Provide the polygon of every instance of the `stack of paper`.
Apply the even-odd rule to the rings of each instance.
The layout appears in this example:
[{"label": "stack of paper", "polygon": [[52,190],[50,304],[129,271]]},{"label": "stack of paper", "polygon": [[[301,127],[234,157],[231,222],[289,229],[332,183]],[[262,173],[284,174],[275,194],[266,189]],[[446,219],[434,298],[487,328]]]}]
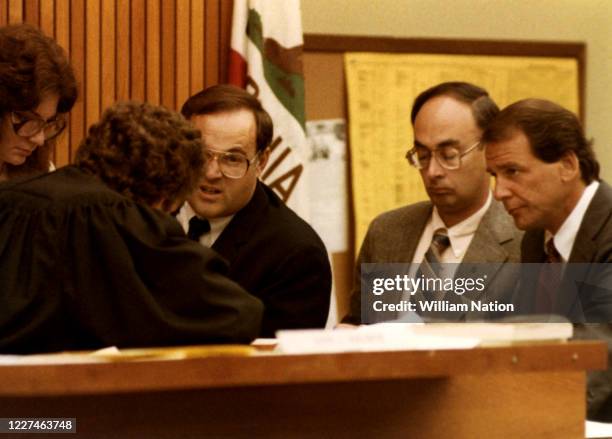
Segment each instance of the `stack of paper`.
[{"label": "stack of paper", "polygon": [[277,350],[291,354],[362,351],[459,349],[469,349],[480,345],[532,341],[566,340],[572,336],[572,325],[568,323],[444,323],[412,324],[390,323],[331,330],[285,330],[277,332],[278,346]]},{"label": "stack of paper", "polygon": [[505,342],[543,341],[560,340],[566,340],[572,337],[573,333],[573,327],[571,323],[565,322],[560,322],[556,323],[437,323],[422,325],[413,325],[412,332],[417,335],[434,335],[448,337],[459,337],[478,338],[482,344]]}]

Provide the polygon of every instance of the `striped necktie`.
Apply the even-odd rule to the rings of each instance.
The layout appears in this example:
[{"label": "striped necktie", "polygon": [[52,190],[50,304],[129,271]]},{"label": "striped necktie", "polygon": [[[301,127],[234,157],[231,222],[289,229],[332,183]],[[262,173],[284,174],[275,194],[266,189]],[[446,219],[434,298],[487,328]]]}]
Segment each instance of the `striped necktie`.
[{"label": "striped necktie", "polygon": [[434,232],[430,246],[424,256],[423,262],[421,265],[421,271],[424,271],[423,268],[427,271],[423,273],[427,276],[432,276],[439,277],[443,252],[450,246],[450,241],[446,229],[440,228]]},{"label": "striped necktie", "polygon": [[[441,262],[441,256],[446,249],[450,246],[450,241],[446,229],[441,228],[434,231],[430,246],[424,256],[422,263],[420,264],[417,276],[422,276],[427,283],[428,287],[421,289],[415,298],[416,300],[420,301],[441,300],[444,296],[444,291],[436,290],[431,290],[429,286],[430,284],[426,279],[443,279],[443,265]],[[422,312],[421,315],[429,315],[425,312]],[[435,315],[436,313],[431,314]]]}]

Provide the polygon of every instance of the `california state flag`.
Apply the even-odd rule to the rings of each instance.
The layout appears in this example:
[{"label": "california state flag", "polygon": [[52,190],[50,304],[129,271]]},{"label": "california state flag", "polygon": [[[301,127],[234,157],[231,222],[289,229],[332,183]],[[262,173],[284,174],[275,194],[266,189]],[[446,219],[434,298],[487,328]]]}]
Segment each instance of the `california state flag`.
[{"label": "california state flag", "polygon": [[304,86],[302,63],[303,40],[300,4],[299,0],[234,0],[229,73],[229,82],[243,88],[258,97],[274,122],[274,139],[271,146],[271,156],[261,178],[269,186],[295,211],[305,219],[309,220],[309,215],[305,166],[308,157],[305,133]]}]

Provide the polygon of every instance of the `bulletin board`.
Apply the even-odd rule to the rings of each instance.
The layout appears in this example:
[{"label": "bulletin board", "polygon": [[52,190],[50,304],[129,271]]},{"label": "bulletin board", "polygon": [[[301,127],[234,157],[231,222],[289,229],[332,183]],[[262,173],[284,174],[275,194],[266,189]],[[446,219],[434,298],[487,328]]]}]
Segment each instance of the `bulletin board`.
[{"label": "bulletin board", "polygon": [[[443,81],[458,80],[473,82],[486,88],[501,107],[523,97],[541,97],[559,102],[582,117],[584,113],[586,45],[582,43],[570,43],[430,39],[406,39],[308,34],[304,36],[304,65],[307,120],[346,118],[349,130],[347,179],[349,191],[347,223],[349,232],[349,248],[344,252],[332,254],[338,314],[341,318],[347,311],[355,256],[369,223],[378,213],[423,199],[425,195],[417,172],[408,167],[403,157],[412,142],[409,114],[413,98],[427,87]],[[560,86],[549,87],[553,82]]]}]

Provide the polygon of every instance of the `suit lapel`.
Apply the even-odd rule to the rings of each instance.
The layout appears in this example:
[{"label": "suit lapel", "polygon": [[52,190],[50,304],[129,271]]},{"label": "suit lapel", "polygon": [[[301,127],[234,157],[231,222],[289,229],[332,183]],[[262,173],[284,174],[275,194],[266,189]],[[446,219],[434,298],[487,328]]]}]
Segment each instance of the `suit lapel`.
[{"label": "suit lapel", "polygon": [[597,246],[597,240],[612,214],[610,203],[612,199],[612,188],[602,181],[586,211],[575,239],[564,277],[564,288],[561,292],[560,299],[557,309],[563,315],[572,316],[574,322],[585,318],[581,301],[588,301],[589,297],[584,297],[580,290],[580,286],[587,282],[591,267],[589,263],[596,262]]},{"label": "suit lapel", "polygon": [[421,203],[414,206],[414,209],[405,212],[406,214],[401,223],[406,226],[397,237],[390,233],[389,238],[395,241],[389,243],[389,248],[393,250],[389,260],[399,262],[412,263],[416,249],[419,243],[420,238],[427,223],[431,215],[433,208],[432,203]]},{"label": "suit lapel", "polygon": [[267,197],[261,182],[258,181],[255,191],[252,198],[246,206],[236,213],[230,222],[225,228],[215,242],[212,247],[216,251],[227,260],[231,267],[237,256],[241,246],[245,244],[252,237],[258,221],[266,207],[267,203],[266,201]]},{"label": "suit lapel", "polygon": [[481,277],[485,277],[485,292],[488,288],[488,285],[492,282],[497,273],[504,263],[508,260],[509,256],[503,244],[513,239],[512,231],[512,224],[508,224],[511,220],[505,213],[502,206],[493,199],[489,208],[483,217],[458,269],[454,277],[472,277],[477,273]]},{"label": "suit lapel", "polygon": [[[612,197],[612,188],[602,181],[583,218],[574,242],[571,254],[565,269],[564,279],[558,295],[558,301],[555,307],[555,311],[560,314],[571,317],[573,321],[579,322],[584,317],[578,285],[582,283],[587,279],[589,272],[589,263],[595,261],[597,250],[597,239],[612,215],[610,204]],[[544,263],[546,259],[544,248],[544,231],[540,230],[526,233],[521,246],[522,262],[527,263]],[[524,282],[533,284],[532,292],[537,290],[537,271],[527,267],[530,280]],[[532,305],[534,297],[530,297]],[[523,281],[527,278],[524,274]]]},{"label": "suit lapel", "polygon": [[584,216],[575,240],[568,263],[587,263],[593,261],[597,250],[596,239],[609,221],[612,211],[610,205],[612,198],[612,188],[606,183],[602,181],[589,206]]},{"label": "suit lapel", "polygon": [[505,213],[502,206],[496,201],[492,200],[491,205],[483,217],[461,263],[490,263],[505,262],[509,256],[502,244],[514,239],[511,231],[513,226],[512,221]]},{"label": "suit lapel", "polygon": [[[397,263],[412,264],[415,252],[424,229],[431,214],[433,207],[430,202],[423,202],[401,209],[402,216],[394,226],[400,228],[397,230],[385,230],[379,235],[377,244],[379,249],[384,249],[384,252],[379,253],[376,260],[370,262],[387,263]],[[389,311],[384,314],[380,321],[393,320],[399,317],[399,312],[395,311]],[[394,294],[384,302],[389,303],[398,304],[403,297],[399,294]],[[420,300],[424,300],[421,292],[419,290]],[[418,300],[414,296],[411,300]]]},{"label": "suit lapel", "polygon": [[[484,279],[485,288],[484,294],[478,297],[490,301],[496,299],[498,295],[504,292],[489,287],[500,269],[509,258],[508,252],[502,245],[514,239],[512,231],[513,226],[512,221],[498,201],[492,200],[491,205],[483,217],[460,265],[455,274],[455,278],[479,278]],[[450,302],[457,303],[469,304],[475,299],[471,295],[450,295]],[[456,316],[456,320],[464,320],[470,312]]]}]

